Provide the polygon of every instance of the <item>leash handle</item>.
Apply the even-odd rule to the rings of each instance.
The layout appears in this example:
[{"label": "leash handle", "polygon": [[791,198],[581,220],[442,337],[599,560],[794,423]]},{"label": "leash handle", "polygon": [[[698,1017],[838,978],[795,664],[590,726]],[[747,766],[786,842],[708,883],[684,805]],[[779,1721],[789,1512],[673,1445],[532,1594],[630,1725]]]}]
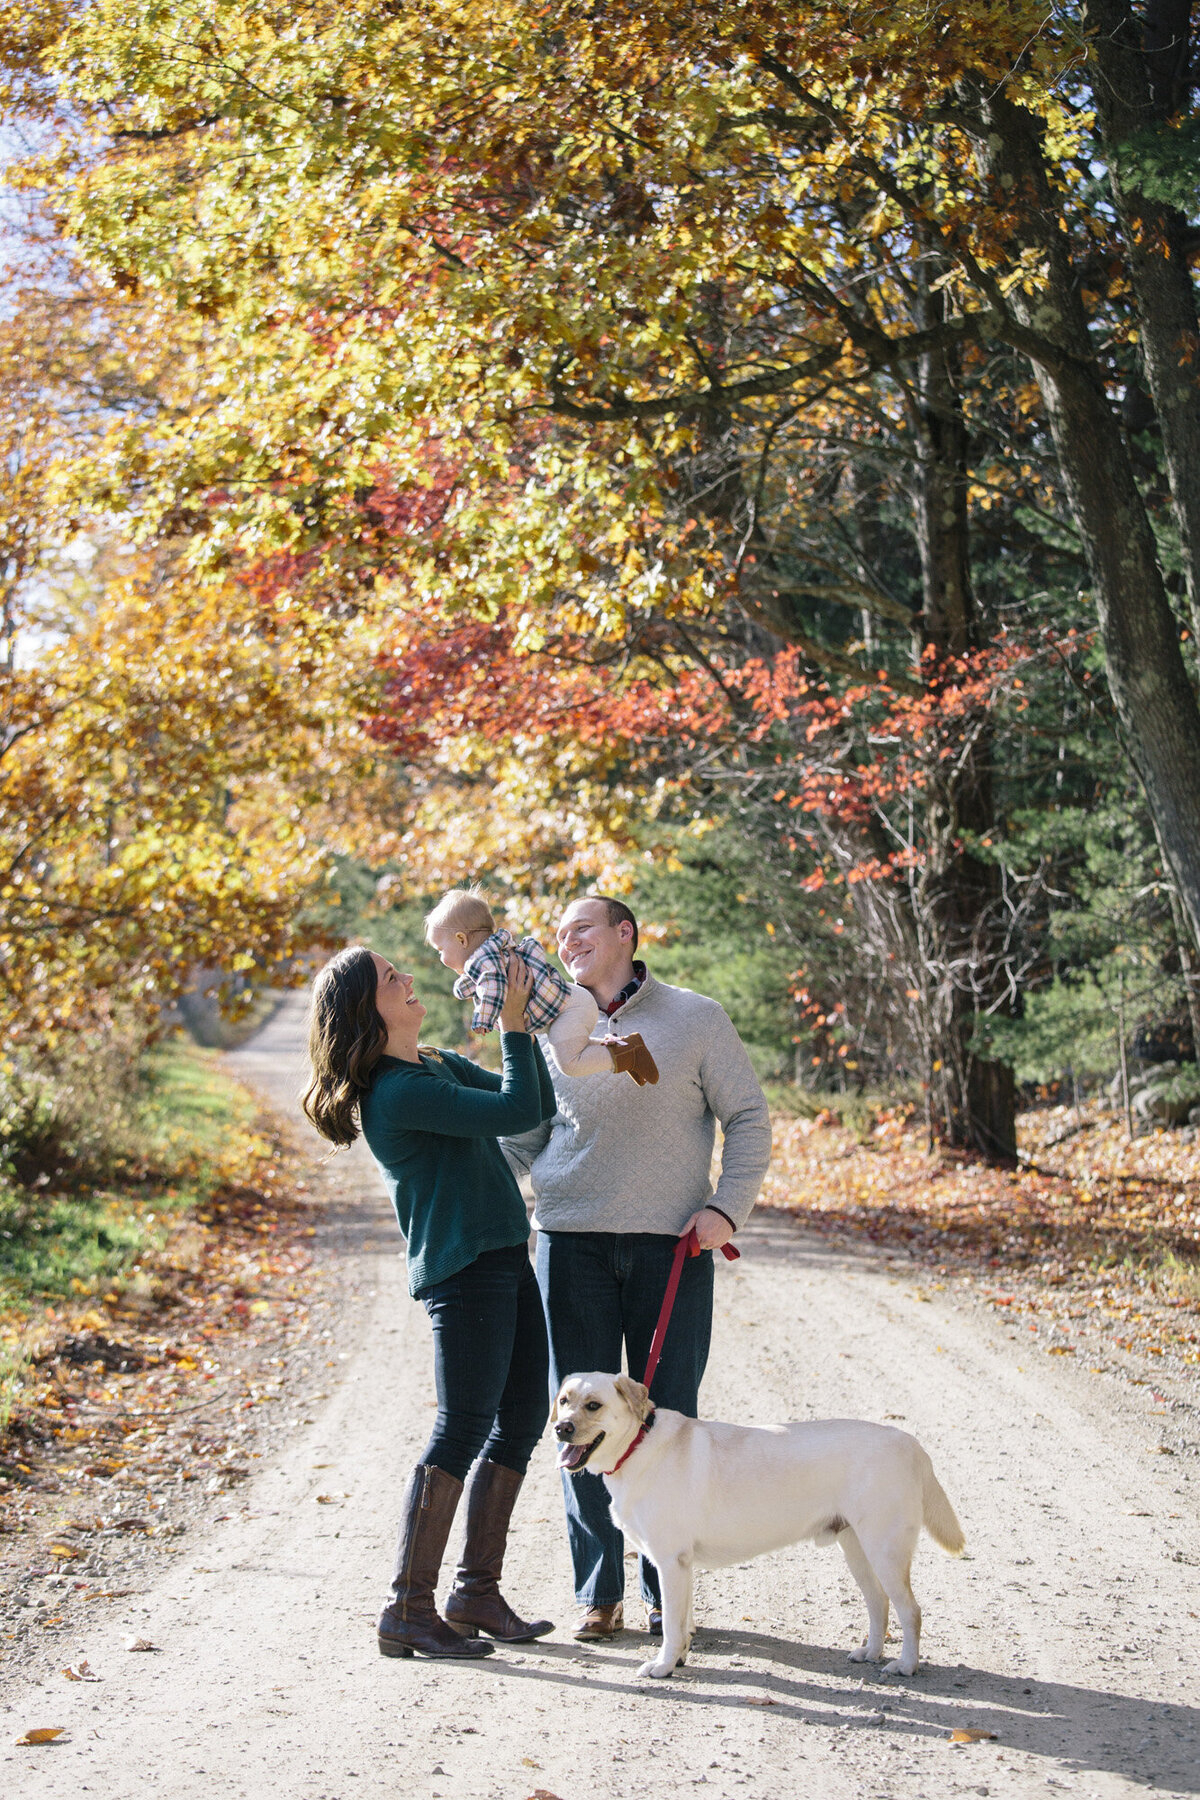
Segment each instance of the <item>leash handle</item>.
[{"label": "leash handle", "polygon": [[[680,1236],[675,1249],[662,1305],[652,1341],[643,1378],[643,1386],[650,1387],[657,1369],[679,1286],[683,1263],[686,1257],[702,1254],[694,1226],[686,1236]],[[728,1261],[740,1259],[740,1252],[732,1244],[727,1243],[720,1248]]]}]

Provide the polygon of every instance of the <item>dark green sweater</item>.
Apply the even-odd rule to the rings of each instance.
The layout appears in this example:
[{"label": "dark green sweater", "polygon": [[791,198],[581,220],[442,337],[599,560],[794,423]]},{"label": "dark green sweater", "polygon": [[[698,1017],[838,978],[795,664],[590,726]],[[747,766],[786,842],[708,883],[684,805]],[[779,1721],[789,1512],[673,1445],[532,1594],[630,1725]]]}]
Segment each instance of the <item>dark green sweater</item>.
[{"label": "dark green sweater", "polygon": [[529,1033],[502,1033],[503,1072],[500,1076],[451,1051],[424,1052],[418,1064],[383,1055],[361,1104],[362,1133],[381,1170],[406,1241],[409,1288],[414,1295],[462,1269],[484,1251],[525,1243],[530,1229],[518,1186],[497,1144],[497,1136],[526,1131],[554,1115],[557,1103],[540,1048]]}]

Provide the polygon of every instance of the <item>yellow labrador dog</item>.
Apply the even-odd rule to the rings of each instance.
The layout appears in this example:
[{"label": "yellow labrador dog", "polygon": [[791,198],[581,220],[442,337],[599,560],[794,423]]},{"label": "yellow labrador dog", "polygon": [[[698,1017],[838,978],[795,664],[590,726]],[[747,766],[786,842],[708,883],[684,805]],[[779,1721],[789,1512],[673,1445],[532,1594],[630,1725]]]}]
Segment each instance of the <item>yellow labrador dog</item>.
[{"label": "yellow labrador dog", "polygon": [[911,1562],[922,1526],[949,1554],[960,1555],[966,1539],[924,1449],[911,1435],[892,1427],[854,1420],[824,1420],[758,1428],[695,1420],[650,1403],[647,1387],[623,1375],[587,1373],[568,1376],[557,1394],[553,1417],[561,1468],[574,1473],[586,1468],[605,1477],[614,1519],[629,1541],[653,1561],[662,1580],[663,1642],[659,1655],[639,1670],[640,1676],[669,1677],[686,1658],[693,1632],[693,1570],[730,1565],[807,1538],[822,1546],[838,1542],[866,1601],[869,1631],[851,1660],[882,1660],[890,1600],[903,1629],[901,1653],[883,1672],[913,1675],[918,1667],[921,1614],[910,1585]]}]

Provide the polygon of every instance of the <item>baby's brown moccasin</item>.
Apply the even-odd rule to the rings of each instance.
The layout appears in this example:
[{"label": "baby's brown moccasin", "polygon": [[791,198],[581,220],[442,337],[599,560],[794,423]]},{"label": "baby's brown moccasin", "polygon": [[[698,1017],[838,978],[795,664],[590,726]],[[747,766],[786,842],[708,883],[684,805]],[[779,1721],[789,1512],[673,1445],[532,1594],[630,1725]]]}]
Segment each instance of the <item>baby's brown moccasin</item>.
[{"label": "baby's brown moccasin", "polygon": [[624,1037],[615,1037],[605,1040],[611,1055],[615,1072],[629,1074],[639,1085],[656,1084],[659,1079],[659,1072],[653,1056],[640,1035],[635,1033]]}]

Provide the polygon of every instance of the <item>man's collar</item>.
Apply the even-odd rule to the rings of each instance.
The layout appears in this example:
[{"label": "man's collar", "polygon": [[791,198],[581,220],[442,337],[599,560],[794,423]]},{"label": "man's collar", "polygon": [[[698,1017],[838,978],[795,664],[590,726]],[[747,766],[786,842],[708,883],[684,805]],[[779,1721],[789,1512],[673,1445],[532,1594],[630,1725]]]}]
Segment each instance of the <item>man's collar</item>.
[{"label": "man's collar", "polygon": [[633,961],[633,977],[613,998],[606,1006],[601,1007],[600,1011],[610,1017],[630,1000],[640,989],[648,977],[645,962]]}]

